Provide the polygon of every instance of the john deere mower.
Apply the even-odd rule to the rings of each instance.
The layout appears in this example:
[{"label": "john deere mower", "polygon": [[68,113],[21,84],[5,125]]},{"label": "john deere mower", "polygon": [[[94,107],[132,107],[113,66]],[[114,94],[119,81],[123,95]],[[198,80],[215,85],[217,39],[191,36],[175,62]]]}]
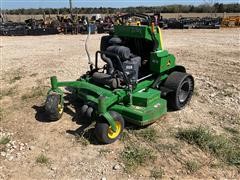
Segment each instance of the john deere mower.
[{"label": "john deere mower", "polygon": [[[158,120],[169,110],[179,110],[184,108],[188,103],[192,96],[194,88],[194,79],[190,74],[186,73],[186,69],[182,66],[176,65],[175,57],[166,50],[164,50],[160,28],[154,25],[148,15],[140,14],[127,14],[119,18],[118,24],[114,26],[114,32],[101,38],[100,49],[95,55],[95,63],[92,62],[88,53],[90,70],[75,81],[70,81],[62,82],[58,81],[56,76],[51,77],[51,88],[48,93],[47,99],[45,105],[45,109],[50,120],[57,120],[61,118],[64,111],[64,92],[59,87],[70,87],[75,90],[73,92],[82,103],[80,110],[81,116],[88,121],[96,122],[95,127],[95,137],[102,143],[108,144],[114,142],[121,137],[126,122],[134,124],[138,126],[145,126],[153,123]],[[132,18],[133,16],[142,19],[140,24],[133,26],[123,22],[127,19]],[[87,51],[87,39],[85,45]]]}]

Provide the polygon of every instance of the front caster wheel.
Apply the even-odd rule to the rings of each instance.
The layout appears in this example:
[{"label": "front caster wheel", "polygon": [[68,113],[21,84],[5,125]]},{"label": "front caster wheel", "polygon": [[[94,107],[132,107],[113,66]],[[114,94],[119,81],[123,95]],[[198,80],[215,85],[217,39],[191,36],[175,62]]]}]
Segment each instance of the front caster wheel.
[{"label": "front caster wheel", "polygon": [[124,127],[124,120],[122,116],[118,113],[114,111],[109,111],[110,115],[112,116],[115,121],[116,125],[116,132],[112,131],[111,126],[105,121],[101,122],[97,122],[95,128],[95,134],[97,139],[101,142],[105,144],[109,144],[114,142],[120,138],[122,134]]},{"label": "front caster wheel", "polygon": [[47,97],[45,104],[45,112],[47,113],[49,120],[53,120],[54,121],[58,120],[62,117],[64,108],[63,102],[61,96],[62,95],[57,94],[53,93],[55,94],[49,94]]}]

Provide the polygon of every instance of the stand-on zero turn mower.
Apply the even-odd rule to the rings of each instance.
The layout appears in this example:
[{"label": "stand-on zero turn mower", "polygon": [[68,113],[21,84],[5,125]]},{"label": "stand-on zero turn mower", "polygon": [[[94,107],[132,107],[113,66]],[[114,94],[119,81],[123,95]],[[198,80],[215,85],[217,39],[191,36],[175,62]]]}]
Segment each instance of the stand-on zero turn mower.
[{"label": "stand-on zero turn mower", "polygon": [[[124,127],[126,121],[139,126],[144,126],[153,123],[166,113],[168,109],[175,110],[179,110],[185,107],[190,100],[192,96],[194,88],[194,80],[192,76],[186,73],[186,69],[182,66],[175,65],[175,57],[167,51],[163,49],[162,38],[160,28],[155,26],[151,21],[149,16],[142,14],[128,14],[123,16],[119,17],[119,24],[114,26],[114,32],[102,37],[101,41],[100,50],[96,52],[95,63],[91,62],[88,50],[87,53],[89,58],[90,70],[83,75],[76,81],[63,82],[59,82],[55,76],[51,77],[51,88],[48,93],[47,99],[45,105],[45,110],[51,120],[56,120],[60,119],[64,111],[63,92],[59,87],[70,87],[74,89],[74,93],[83,103],[80,114],[90,121],[96,121],[95,130],[96,138],[103,143],[112,143],[121,137]],[[124,19],[128,18],[133,16],[143,19],[142,24],[134,26],[124,24]],[[99,68],[99,62],[100,58],[104,62],[104,66]],[[85,45],[87,46],[87,40]]]}]

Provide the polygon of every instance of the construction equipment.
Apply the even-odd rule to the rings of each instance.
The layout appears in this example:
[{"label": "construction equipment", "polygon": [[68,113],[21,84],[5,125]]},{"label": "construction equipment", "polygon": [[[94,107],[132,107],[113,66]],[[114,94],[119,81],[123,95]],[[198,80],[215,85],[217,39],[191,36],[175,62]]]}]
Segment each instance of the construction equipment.
[{"label": "construction equipment", "polygon": [[0,35],[7,36],[16,36],[14,35],[22,36],[27,35],[28,31],[28,28],[26,24],[24,23],[23,23],[5,22],[1,23],[0,24]]},{"label": "construction equipment", "polygon": [[106,18],[105,16],[103,20],[102,18],[96,21],[97,31],[97,33],[101,34],[102,33],[108,33],[113,30],[114,26],[113,27],[114,23],[114,18],[116,17],[106,16]]},{"label": "construction equipment", "polygon": [[58,34],[60,33],[59,28],[58,30],[59,25],[58,21],[54,20],[50,18],[48,18],[48,20],[41,19],[39,20],[33,19],[29,19],[25,21],[26,24],[28,28],[27,32],[28,31],[27,35],[45,35]]},{"label": "construction equipment", "polygon": [[16,36],[35,35],[45,35],[56,34],[60,33],[59,28],[59,23],[57,20],[49,19],[47,21],[43,19],[38,20],[34,19],[28,19],[21,23],[11,22],[6,22],[0,23],[0,35],[9,36]]},{"label": "construction equipment", "polygon": [[[160,28],[155,26],[148,15],[142,14],[127,14],[119,18],[120,25],[115,25],[113,33],[107,36],[103,36],[101,40],[100,50],[96,52],[94,64],[90,58],[87,46],[87,40],[85,45],[89,61],[89,66],[90,70],[83,75],[76,81],[66,81],[64,82],[58,81],[56,76],[51,76],[51,86],[45,104],[45,109],[50,120],[57,120],[62,117],[64,110],[64,93],[61,87],[71,87],[71,91],[82,103],[80,113],[81,117],[90,121],[96,122],[95,129],[96,138],[103,143],[112,143],[121,137],[125,125],[125,121],[132,123],[138,126],[144,126],[155,122],[169,110],[179,110],[184,108],[189,102],[192,96],[194,88],[194,79],[191,74],[186,73],[186,69],[182,66],[176,65],[174,55],[168,53],[163,47],[162,37]],[[123,19],[135,17],[141,18],[145,25],[134,26],[122,24]],[[100,60],[104,61],[104,65],[100,67]]]},{"label": "construction equipment", "polygon": [[219,18],[205,17],[200,19],[198,19],[200,20],[195,23],[195,27],[193,28],[198,29],[220,29],[221,23],[221,19]]},{"label": "construction equipment", "polygon": [[223,27],[240,27],[240,16],[231,16],[223,18],[221,25]]},{"label": "construction equipment", "polygon": [[220,18],[205,17],[201,18],[197,17],[181,17],[177,19],[175,18],[166,19],[165,22],[166,25],[165,30],[166,28],[171,29],[218,29],[220,28],[221,20]]}]

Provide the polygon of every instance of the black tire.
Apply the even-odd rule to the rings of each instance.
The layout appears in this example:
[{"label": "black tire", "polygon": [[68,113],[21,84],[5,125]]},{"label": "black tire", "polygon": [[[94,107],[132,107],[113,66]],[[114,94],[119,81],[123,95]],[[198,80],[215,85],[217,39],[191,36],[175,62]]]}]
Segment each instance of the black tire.
[{"label": "black tire", "polygon": [[49,120],[55,121],[58,120],[62,117],[63,113],[64,106],[62,100],[61,101],[61,96],[58,94],[49,94],[47,97],[45,104],[45,111],[48,116]]},{"label": "black tire", "polygon": [[118,113],[114,111],[111,111],[109,112],[117,124],[117,128],[118,126],[116,133],[112,132],[112,129],[111,131],[110,126],[106,120],[105,121],[103,120],[96,123],[95,130],[95,135],[96,137],[101,143],[108,144],[112,143],[121,138],[122,133],[125,125],[123,117]]},{"label": "black tire", "polygon": [[170,74],[164,84],[164,87],[169,88],[167,89],[173,90],[167,94],[167,100],[168,108],[172,110],[179,110],[184,108],[190,101],[193,94],[194,86],[194,81],[193,77],[189,74],[181,72],[177,72],[175,71]]}]

